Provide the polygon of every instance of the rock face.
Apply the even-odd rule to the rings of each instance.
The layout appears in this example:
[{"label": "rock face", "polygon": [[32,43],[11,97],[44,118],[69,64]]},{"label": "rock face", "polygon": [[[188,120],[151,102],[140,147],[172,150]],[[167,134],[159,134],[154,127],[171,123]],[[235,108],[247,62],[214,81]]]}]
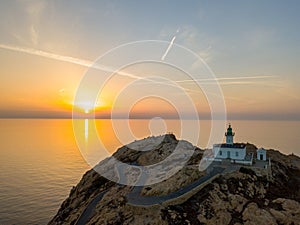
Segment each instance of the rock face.
[{"label": "rock face", "polygon": [[[62,204],[57,214],[49,223],[50,225],[59,224],[178,224],[230,224],[234,225],[243,224],[254,225],[265,224],[300,224],[300,158],[296,156],[287,156],[273,150],[268,150],[267,154],[272,158],[272,176],[262,175],[250,167],[242,167],[230,172],[225,172],[220,175],[213,177],[198,190],[185,188],[207,175],[205,171],[199,171],[199,163],[203,154],[202,150],[184,141],[182,147],[185,151],[193,150],[194,152],[188,163],[175,174],[162,182],[139,188],[118,184],[103,177],[93,170],[88,171],[76,187],[72,188],[69,196]],[[151,165],[167,158],[174,150],[179,142],[172,133],[167,135],[144,140],[121,147],[113,156],[124,163],[142,165]],[[146,197],[159,200],[160,196],[171,196],[169,200],[163,203],[146,206],[132,203],[130,198],[142,199]],[[182,194],[190,194],[186,198],[181,198]],[[98,165],[105,165],[106,159]],[[180,190],[189,190],[186,193]],[[253,145],[248,145],[251,150]]]}]

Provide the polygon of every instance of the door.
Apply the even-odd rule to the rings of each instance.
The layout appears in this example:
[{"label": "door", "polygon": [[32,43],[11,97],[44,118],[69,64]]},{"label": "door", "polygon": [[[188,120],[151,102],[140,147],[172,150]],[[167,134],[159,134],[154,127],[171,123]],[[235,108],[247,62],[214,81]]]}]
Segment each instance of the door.
[{"label": "door", "polygon": [[227,158],[231,158],[230,153],[230,151],[227,151]]},{"label": "door", "polygon": [[260,154],[260,160],[263,160],[263,154]]}]

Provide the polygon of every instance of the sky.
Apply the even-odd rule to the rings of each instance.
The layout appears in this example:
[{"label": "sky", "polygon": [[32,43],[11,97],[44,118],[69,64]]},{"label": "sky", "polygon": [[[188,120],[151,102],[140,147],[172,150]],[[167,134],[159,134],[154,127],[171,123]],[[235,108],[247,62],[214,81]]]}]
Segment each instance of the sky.
[{"label": "sky", "polygon": [[[188,117],[194,107],[201,118],[209,118],[211,113],[211,100],[207,98],[214,90],[199,87],[189,75],[175,66],[167,64],[167,60],[171,60],[189,68],[193,67],[180,50],[179,45],[194,52],[203,60],[197,78],[203,87],[220,86],[228,118],[233,119],[251,119],[300,120],[300,95],[298,70],[300,63],[300,2],[295,0],[283,1],[272,0],[230,1],[168,1],[164,0],[156,1],[117,1],[113,0],[81,1],[6,0],[0,2],[0,117],[70,117],[72,110],[87,115],[95,111],[98,117],[108,118],[112,111],[119,117],[126,117],[129,113],[132,118],[160,116],[174,118],[178,118],[178,110]],[[78,90],[87,74],[98,77],[88,84],[96,88],[98,95],[95,102],[87,98],[76,101]],[[145,41],[148,40],[165,41],[152,47],[130,48],[124,48],[122,53],[112,50],[128,43]],[[130,64],[122,64],[132,58],[137,59],[160,52],[156,62],[134,62]],[[88,96],[92,89],[87,86],[81,94]],[[105,61],[98,57],[111,53],[109,60]],[[212,78],[201,72],[212,72]],[[111,79],[105,79],[117,71]],[[187,95],[191,102],[186,99]]]}]

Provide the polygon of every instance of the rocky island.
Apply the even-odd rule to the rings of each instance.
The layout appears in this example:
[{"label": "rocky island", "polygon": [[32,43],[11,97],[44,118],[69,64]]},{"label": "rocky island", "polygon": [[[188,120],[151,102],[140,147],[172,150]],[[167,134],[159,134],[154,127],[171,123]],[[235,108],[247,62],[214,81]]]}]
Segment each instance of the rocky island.
[{"label": "rocky island", "polygon": [[[69,196],[62,204],[58,212],[48,225],[69,224],[77,225],[86,224],[134,224],[138,225],[147,224],[228,224],[232,225],[247,224],[270,224],[300,224],[300,158],[294,155],[285,155],[275,150],[266,150],[272,163],[269,169],[257,168],[254,161],[253,166],[235,164],[225,161],[213,163],[205,171],[198,168],[205,151],[200,149],[185,141],[179,141],[172,133],[157,137],[150,137],[119,148],[111,157],[102,161],[93,169],[85,173],[77,186],[72,188]],[[180,156],[172,154],[179,145],[180,152],[192,152],[186,163],[178,171],[174,172],[175,166],[166,169],[171,175],[161,182],[152,182],[133,186],[124,184],[108,179],[109,175],[116,177],[121,181],[120,168],[115,169],[109,158],[116,159],[124,164],[145,166],[154,164],[169,158],[174,162]],[[257,148],[251,144],[245,144],[247,153],[255,153]],[[138,182],[142,179],[133,176],[133,182]],[[150,180],[151,176],[143,178]]]}]

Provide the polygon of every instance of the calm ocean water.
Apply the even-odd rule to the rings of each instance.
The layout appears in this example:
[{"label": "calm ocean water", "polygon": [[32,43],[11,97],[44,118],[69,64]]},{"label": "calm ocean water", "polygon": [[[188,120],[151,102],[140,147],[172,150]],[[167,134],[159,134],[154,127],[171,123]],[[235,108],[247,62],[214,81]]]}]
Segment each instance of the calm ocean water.
[{"label": "calm ocean water", "polygon": [[[79,151],[73,132],[72,120],[60,120],[2,119],[0,123],[0,197],[0,224],[46,224],[54,216],[63,200],[67,197],[72,186],[76,185],[82,176],[90,167],[81,154],[83,152],[96,162],[107,154],[100,151],[97,145],[93,144],[98,137],[110,154],[125,141],[133,141],[132,138],[124,136],[127,132],[122,132],[122,126],[128,123],[137,139],[149,136],[150,129],[158,134],[163,131],[173,132],[179,136],[180,132],[180,122],[175,120],[166,120],[164,126],[158,123],[154,130],[148,120],[132,120],[128,121],[120,120],[115,122],[121,124],[119,129],[113,127],[110,120],[97,120],[95,124],[97,133],[92,132],[94,124],[88,120],[78,120],[76,126],[77,140],[81,147]],[[292,153],[300,155],[300,121],[231,121],[236,134],[236,141],[252,143],[260,147],[279,149],[286,154]],[[192,143],[201,147],[205,147],[209,136],[210,121],[200,121],[200,139],[198,143]],[[116,138],[116,133],[123,136],[121,141]],[[197,123],[197,121],[189,121],[189,123]]]}]

